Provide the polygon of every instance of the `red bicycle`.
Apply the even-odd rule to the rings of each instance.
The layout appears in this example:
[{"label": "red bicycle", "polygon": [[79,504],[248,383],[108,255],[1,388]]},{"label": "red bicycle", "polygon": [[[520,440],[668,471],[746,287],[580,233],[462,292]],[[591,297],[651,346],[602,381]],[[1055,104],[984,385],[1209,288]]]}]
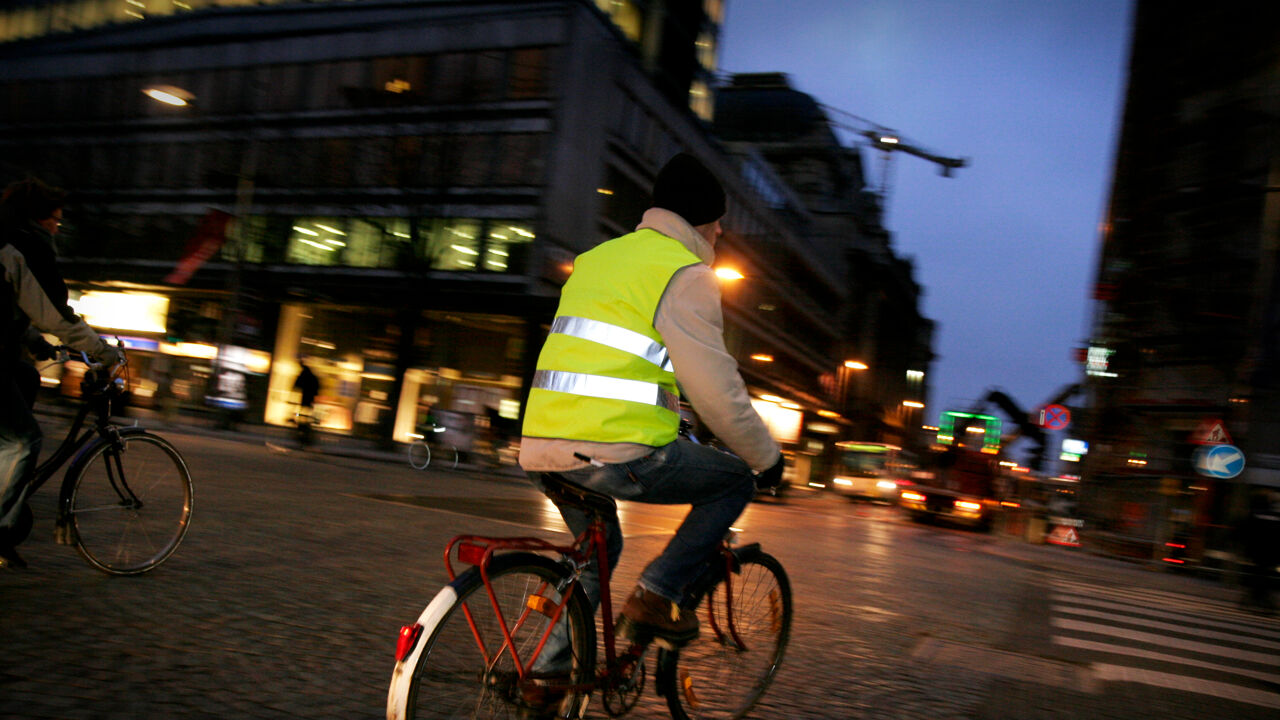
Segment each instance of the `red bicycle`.
[{"label": "red bicycle", "polygon": [[[569,545],[558,545],[538,538],[459,535],[449,542],[443,554],[451,582],[438,593],[415,622],[401,628],[387,706],[388,720],[412,718],[584,718],[593,694],[599,692],[605,713],[615,718],[634,708],[646,687],[645,646],[632,644],[620,649],[615,639],[606,547],[606,524],[617,512],[615,500],[572,483],[555,473],[543,474],[545,493],[558,505],[578,506],[592,518],[588,528]],[[777,674],[788,642],[792,616],[790,584],[781,564],[755,544],[733,547],[728,537],[690,593],[690,606],[702,606],[706,621],[698,639],[677,650],[659,648],[654,673],[657,693],[665,698],[673,718],[743,718],[758,701]],[[573,661],[568,673],[549,676],[533,671],[557,626],[566,631]],[[596,622],[579,579],[593,557],[599,565],[604,659],[597,664]],[[455,573],[454,562],[471,566]],[[548,710],[547,698],[561,698]]]}]

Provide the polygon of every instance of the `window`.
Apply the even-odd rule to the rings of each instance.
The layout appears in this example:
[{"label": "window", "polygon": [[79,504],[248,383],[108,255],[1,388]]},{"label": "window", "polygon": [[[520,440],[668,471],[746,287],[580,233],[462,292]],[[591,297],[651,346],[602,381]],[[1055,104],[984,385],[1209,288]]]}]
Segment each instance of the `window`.
[{"label": "window", "polygon": [[527,48],[515,50],[509,53],[510,63],[509,76],[509,96],[516,99],[525,98],[543,97],[548,94],[550,83],[549,51],[544,48]]}]

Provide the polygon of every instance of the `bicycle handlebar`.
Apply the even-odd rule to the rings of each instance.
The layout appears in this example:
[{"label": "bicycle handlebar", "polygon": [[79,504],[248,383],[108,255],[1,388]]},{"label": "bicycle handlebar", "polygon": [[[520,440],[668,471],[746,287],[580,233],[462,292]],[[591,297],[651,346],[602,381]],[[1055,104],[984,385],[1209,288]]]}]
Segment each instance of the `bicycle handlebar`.
[{"label": "bicycle handlebar", "polygon": [[94,385],[99,390],[103,390],[109,387],[118,370],[128,364],[122,348],[116,347],[120,352],[120,361],[108,366],[106,364],[94,361],[88,352],[67,345],[58,345],[53,347],[62,362],[72,359],[77,359],[88,367],[85,373],[85,383]]}]

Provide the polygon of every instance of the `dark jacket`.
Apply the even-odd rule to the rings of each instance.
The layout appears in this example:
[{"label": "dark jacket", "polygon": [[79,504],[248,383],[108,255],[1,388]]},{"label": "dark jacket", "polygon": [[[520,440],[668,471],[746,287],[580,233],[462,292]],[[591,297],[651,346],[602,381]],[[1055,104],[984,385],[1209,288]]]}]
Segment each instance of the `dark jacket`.
[{"label": "dark jacket", "polygon": [[103,340],[67,305],[68,290],[57,268],[55,252],[50,236],[39,226],[29,222],[0,221],[0,275],[4,282],[0,295],[0,362],[10,363],[18,359],[24,333],[33,325],[41,331],[55,334],[64,343],[84,352],[96,353],[103,347]]}]

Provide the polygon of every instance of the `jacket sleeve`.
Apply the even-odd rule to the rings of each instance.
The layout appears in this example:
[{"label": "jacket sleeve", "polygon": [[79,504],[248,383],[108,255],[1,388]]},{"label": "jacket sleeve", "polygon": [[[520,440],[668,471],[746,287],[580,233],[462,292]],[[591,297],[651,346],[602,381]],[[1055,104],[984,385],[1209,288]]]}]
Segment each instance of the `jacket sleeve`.
[{"label": "jacket sleeve", "polygon": [[780,458],[780,451],[761,418],[752,406],[736,362],[724,345],[720,292],[710,268],[700,264],[683,268],[673,276],[659,304],[655,318],[655,327],[661,335],[670,355],[677,381],[701,420],[735,453],[757,472],[770,468]]},{"label": "jacket sleeve", "polygon": [[0,261],[6,283],[12,290],[15,304],[29,319],[36,328],[55,335],[66,345],[91,354],[96,354],[104,344],[100,337],[80,318],[55,304],[28,265],[23,255],[12,244],[0,248]]}]

